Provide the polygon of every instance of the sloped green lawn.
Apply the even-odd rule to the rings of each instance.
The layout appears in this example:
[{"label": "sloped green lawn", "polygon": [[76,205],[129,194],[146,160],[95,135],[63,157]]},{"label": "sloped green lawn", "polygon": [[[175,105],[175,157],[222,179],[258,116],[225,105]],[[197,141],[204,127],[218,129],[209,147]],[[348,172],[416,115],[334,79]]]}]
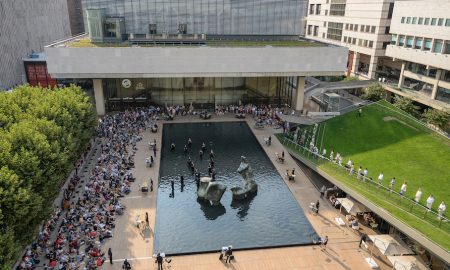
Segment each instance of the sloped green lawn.
[{"label": "sloped green lawn", "polygon": [[[331,149],[343,155],[343,165],[350,159],[355,163],[355,170],[360,166],[368,168],[369,174],[375,181],[381,171],[384,175],[383,185],[388,187],[391,178],[396,176],[396,184],[394,190],[398,192],[403,182],[408,181],[406,197],[413,198],[418,188],[422,188],[423,194],[420,202],[424,205],[427,198],[431,193],[436,198],[432,209],[436,211],[439,204],[444,200],[450,207],[450,140],[434,133],[400,113],[396,108],[384,101],[376,104],[363,108],[361,118],[356,111],[320,123],[317,129],[316,138],[316,146],[321,150],[325,147],[328,158]],[[311,159],[305,151],[299,151],[297,147],[294,152],[315,162],[318,167],[346,185],[354,189],[404,222],[415,228],[446,249],[450,251],[450,223],[442,223],[434,216],[429,214],[425,215],[426,211],[403,200],[398,196],[374,185],[357,181],[354,177],[350,177],[344,169],[332,163]],[[278,138],[283,142],[281,133]],[[306,128],[311,131],[312,127]],[[295,149],[287,145],[288,148]]]}]

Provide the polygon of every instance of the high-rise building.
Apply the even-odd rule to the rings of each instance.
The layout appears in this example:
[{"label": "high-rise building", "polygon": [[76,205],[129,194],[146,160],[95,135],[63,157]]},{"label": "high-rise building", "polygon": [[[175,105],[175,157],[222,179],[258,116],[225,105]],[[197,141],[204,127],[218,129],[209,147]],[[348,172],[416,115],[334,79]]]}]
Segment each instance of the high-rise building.
[{"label": "high-rise building", "polygon": [[85,31],[83,17],[82,0],[67,0],[67,4],[69,16],[70,23],[71,35],[73,36],[84,33]]},{"label": "high-rise building", "polygon": [[402,64],[397,87],[389,87],[390,90],[399,95],[406,96],[424,104],[435,107],[450,108],[450,2],[442,0],[435,0],[433,1],[413,1],[397,2],[396,1],[389,33],[392,33],[391,44],[387,46],[386,55],[393,58],[396,62]]},{"label": "high-rise building", "polygon": [[220,35],[302,35],[304,30],[304,18],[306,10],[307,0],[243,0],[237,1],[231,0],[144,0],[127,1],[123,0],[110,1],[100,0],[83,0],[83,8],[88,11],[85,15],[85,25],[89,25],[90,17],[90,10],[102,10],[99,15],[104,16],[108,23],[115,23],[114,19],[120,19],[123,29],[122,34],[131,34],[138,35],[172,33]]},{"label": "high-rise building", "polygon": [[[26,74],[22,60],[22,57],[35,51],[42,51],[45,45],[55,40],[70,36],[70,31],[68,14],[67,9],[67,0],[41,0],[37,1],[19,0],[0,0],[0,89],[8,89],[18,84],[26,82]],[[43,76],[47,76],[44,72]]]}]

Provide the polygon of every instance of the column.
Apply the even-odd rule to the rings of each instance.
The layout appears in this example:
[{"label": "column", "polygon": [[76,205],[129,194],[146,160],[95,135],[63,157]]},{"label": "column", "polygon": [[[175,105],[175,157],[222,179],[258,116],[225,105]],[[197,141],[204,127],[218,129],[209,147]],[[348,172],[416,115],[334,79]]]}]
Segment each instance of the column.
[{"label": "column", "polygon": [[435,78],[436,80],[433,86],[432,94],[431,95],[431,99],[436,99],[438,88],[439,81],[442,73],[442,70],[440,69],[438,69],[436,73],[436,77]]},{"label": "column", "polygon": [[359,53],[355,51],[354,54],[354,56],[352,66],[352,72],[354,75],[358,73],[358,70],[360,58],[360,53]]},{"label": "column", "polygon": [[377,66],[378,62],[378,57],[372,56],[371,57],[369,65],[368,75],[369,79],[375,79],[376,75]]},{"label": "column", "polygon": [[402,63],[401,70],[400,74],[399,79],[398,87],[401,88],[403,87],[404,81],[405,80],[404,76],[404,72],[406,64],[404,60]]},{"label": "column", "polygon": [[95,100],[96,110],[98,115],[100,116],[105,115],[105,103],[103,89],[102,79],[93,79],[94,94]]},{"label": "column", "polygon": [[297,87],[295,93],[293,93],[293,100],[294,98],[293,106],[295,109],[296,110],[303,110],[304,101],[305,81],[305,77],[303,77],[299,76],[298,78],[297,76]]}]

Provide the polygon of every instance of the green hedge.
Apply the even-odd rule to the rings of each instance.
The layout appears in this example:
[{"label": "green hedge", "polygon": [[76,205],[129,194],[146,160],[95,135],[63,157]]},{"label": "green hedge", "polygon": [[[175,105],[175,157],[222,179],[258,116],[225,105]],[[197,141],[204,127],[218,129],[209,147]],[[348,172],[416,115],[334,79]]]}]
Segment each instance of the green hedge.
[{"label": "green hedge", "polygon": [[0,92],[0,267],[8,270],[25,246],[34,239],[42,221],[49,217],[52,210],[52,203],[57,195],[61,186],[72,169],[75,162],[84,150],[94,131],[96,117],[90,98],[78,87],[74,86],[58,89],[50,89],[38,87],[20,86],[10,92]]}]

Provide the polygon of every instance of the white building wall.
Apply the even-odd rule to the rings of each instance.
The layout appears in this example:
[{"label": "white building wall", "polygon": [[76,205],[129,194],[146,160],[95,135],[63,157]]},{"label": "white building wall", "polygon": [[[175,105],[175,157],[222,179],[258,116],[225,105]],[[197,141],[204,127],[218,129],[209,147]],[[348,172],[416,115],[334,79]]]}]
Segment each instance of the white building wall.
[{"label": "white building wall", "polygon": [[67,6],[67,0],[0,0],[0,89],[10,88],[17,84],[23,83],[26,77],[22,58],[33,51],[37,52],[42,51],[45,45],[55,40],[70,36],[70,27]]}]

